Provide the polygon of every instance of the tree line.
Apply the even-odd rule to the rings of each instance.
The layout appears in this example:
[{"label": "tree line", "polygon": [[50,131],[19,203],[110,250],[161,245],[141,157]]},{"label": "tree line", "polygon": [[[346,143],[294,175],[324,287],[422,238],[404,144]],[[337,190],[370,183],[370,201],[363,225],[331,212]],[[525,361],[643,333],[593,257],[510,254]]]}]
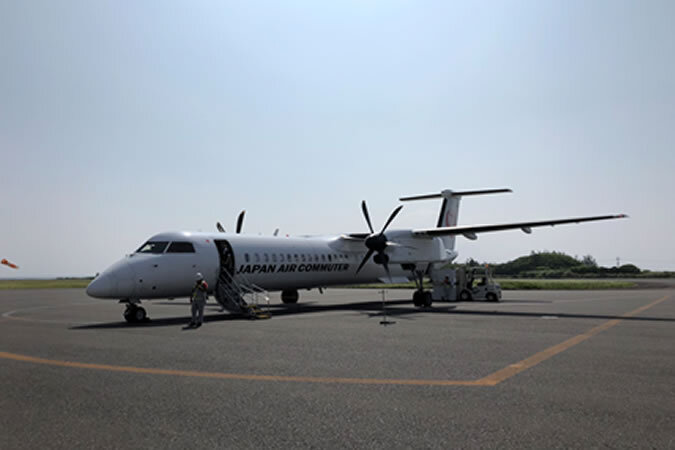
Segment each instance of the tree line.
[{"label": "tree line", "polygon": [[[489,263],[495,276],[500,276],[518,278],[607,278],[630,277],[674,277],[675,273],[671,272],[653,272],[641,269],[633,264],[624,264],[619,266],[607,267],[599,266],[592,254],[581,257],[567,255],[563,252],[549,251],[537,252],[533,251],[530,255],[519,257],[505,263]],[[470,258],[466,261],[466,265],[473,266],[486,265]]]}]

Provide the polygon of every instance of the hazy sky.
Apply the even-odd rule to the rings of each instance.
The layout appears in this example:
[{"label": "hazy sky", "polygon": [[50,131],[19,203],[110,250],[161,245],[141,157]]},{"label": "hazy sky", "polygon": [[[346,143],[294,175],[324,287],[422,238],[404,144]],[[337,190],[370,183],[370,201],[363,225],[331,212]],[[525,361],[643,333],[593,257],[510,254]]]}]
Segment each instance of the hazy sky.
[{"label": "hazy sky", "polygon": [[[0,277],[95,274],[161,230],[213,230],[218,219],[231,231],[239,210],[247,209],[247,233],[324,234],[367,231],[358,203],[367,198],[375,228],[380,228],[400,196],[442,190],[511,187],[515,194],[463,199],[459,220],[462,225],[612,213],[629,213],[629,220],[539,229],[528,235],[518,231],[482,234],[476,242],[458,238],[459,257],[500,262],[537,250],[556,250],[579,256],[591,253],[603,265],[632,262],[643,268],[675,270],[674,207],[675,180],[675,1],[552,1],[496,2],[353,1],[137,2],[0,0],[0,255],[22,266],[19,272],[0,266]],[[434,226],[440,202],[407,204],[391,228]]]}]

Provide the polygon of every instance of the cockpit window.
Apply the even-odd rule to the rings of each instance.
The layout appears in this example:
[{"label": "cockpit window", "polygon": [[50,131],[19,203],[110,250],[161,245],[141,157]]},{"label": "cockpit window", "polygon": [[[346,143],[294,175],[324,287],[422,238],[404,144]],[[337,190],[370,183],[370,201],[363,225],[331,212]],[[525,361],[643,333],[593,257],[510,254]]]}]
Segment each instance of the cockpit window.
[{"label": "cockpit window", "polygon": [[172,242],[169,246],[167,253],[195,253],[195,250],[193,244],[189,242]]},{"label": "cockpit window", "polygon": [[159,254],[163,253],[169,243],[166,241],[148,241],[139,248],[135,253],[144,253]]}]

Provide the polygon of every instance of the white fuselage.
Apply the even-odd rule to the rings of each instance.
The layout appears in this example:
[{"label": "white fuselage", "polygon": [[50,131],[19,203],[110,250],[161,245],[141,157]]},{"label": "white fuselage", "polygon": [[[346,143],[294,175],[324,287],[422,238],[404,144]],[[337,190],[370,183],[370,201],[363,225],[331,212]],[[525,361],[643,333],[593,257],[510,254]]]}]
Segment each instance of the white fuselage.
[{"label": "white fuselage", "polygon": [[[216,285],[223,264],[221,251],[224,244],[232,251],[231,272],[236,281],[248,284],[254,284],[268,291],[322,287],[338,285],[384,281],[388,279],[383,266],[374,263],[371,258],[357,274],[356,269],[367,251],[362,242],[352,241],[339,236],[327,237],[270,237],[223,233],[169,232],[153,236],[148,242],[170,243],[159,253],[136,252],[123,258],[95,278],[86,290],[89,295],[99,298],[122,299],[142,299],[188,297],[194,284],[195,273],[202,273],[212,291]],[[410,276],[411,272],[402,268],[401,264],[422,259],[428,261],[445,261],[454,256],[444,251],[440,239],[414,239],[416,246],[402,246],[386,250],[391,258],[389,267],[392,279],[401,280]],[[173,242],[190,243],[195,251],[175,253],[170,252]],[[398,240],[404,242],[407,232],[403,231]],[[395,230],[387,235],[397,235]]]}]

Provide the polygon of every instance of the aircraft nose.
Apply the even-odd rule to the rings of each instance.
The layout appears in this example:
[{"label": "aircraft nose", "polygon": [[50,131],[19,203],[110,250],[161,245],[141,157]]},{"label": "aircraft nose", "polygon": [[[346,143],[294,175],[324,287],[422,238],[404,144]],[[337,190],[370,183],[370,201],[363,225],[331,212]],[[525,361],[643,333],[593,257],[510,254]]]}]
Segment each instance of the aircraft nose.
[{"label": "aircraft nose", "polygon": [[115,296],[115,290],[116,284],[114,278],[112,274],[108,272],[104,272],[90,282],[86,289],[87,295],[97,298],[106,298]]},{"label": "aircraft nose", "polygon": [[126,259],[122,259],[107,269],[92,281],[86,289],[87,294],[92,297],[99,298],[129,298],[134,296],[134,279],[133,272],[129,263]]}]

